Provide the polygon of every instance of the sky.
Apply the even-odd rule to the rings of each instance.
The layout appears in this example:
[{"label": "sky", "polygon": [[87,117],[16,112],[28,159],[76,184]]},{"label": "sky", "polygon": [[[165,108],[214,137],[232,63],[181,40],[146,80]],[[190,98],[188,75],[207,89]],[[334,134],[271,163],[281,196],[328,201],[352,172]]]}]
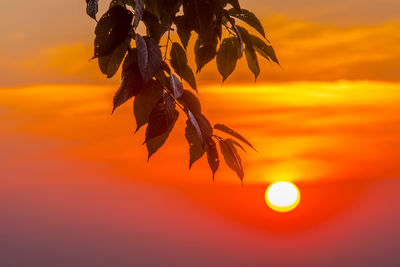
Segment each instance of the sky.
[{"label": "sky", "polygon": [[[246,136],[258,150],[241,153],[245,171],[244,185],[223,162],[213,183],[205,157],[188,170],[188,146],[183,136],[185,120],[182,113],[166,144],[147,163],[143,129],[134,135],[135,122],[132,113],[132,101],[127,102],[111,116],[113,94],[118,86],[118,78],[107,79],[99,72],[96,61],[91,61],[95,22],[85,15],[85,1],[0,1],[0,35],[0,252],[0,265],[9,266],[189,266],[399,266],[398,248],[400,244],[400,202],[397,196],[400,189],[400,80],[400,0],[357,0],[319,1],[315,0],[243,1],[242,6],[256,12],[277,52],[282,67],[261,62],[261,74],[256,84],[244,61],[238,64],[236,71],[223,85],[213,62],[199,74],[199,97],[206,116],[214,123],[224,123]],[[299,187],[301,194],[300,205],[290,213],[280,213],[270,210],[264,200],[264,192],[270,183],[279,180],[291,181]],[[104,11],[105,1],[100,0],[100,12]],[[193,67],[193,54],[188,55]]]},{"label": "sky", "polygon": [[[267,35],[276,49],[283,69],[262,61],[262,73],[259,80],[267,82],[294,81],[300,80],[317,81],[348,79],[356,80],[398,81],[400,76],[399,61],[400,49],[397,45],[400,39],[398,11],[400,4],[398,0],[372,0],[367,2],[355,0],[346,1],[342,0],[330,2],[313,0],[303,1],[286,0],[280,1],[251,1],[243,1],[242,6],[255,11],[263,22]],[[93,54],[93,35],[95,22],[87,18],[82,11],[85,7],[84,1],[52,1],[48,0],[28,1],[2,1],[2,8],[0,15],[5,23],[0,24],[2,39],[0,46],[0,55],[5,63],[0,65],[0,76],[3,86],[16,86],[37,83],[117,83],[117,79],[107,81],[100,75],[95,61],[88,63]],[[245,68],[246,63],[242,60],[236,73],[228,80],[235,83],[250,79],[251,75]],[[216,78],[216,64],[210,64],[199,77],[200,81],[211,82]],[[100,11],[104,12],[106,1],[100,1],[101,6]]]}]

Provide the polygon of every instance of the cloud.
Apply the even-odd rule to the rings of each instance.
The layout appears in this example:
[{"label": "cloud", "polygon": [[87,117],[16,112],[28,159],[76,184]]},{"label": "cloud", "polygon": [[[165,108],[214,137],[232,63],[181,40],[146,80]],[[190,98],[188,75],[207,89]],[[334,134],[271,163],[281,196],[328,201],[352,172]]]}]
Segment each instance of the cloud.
[{"label": "cloud", "polygon": [[[263,22],[264,27],[276,50],[281,63],[282,69],[273,65],[259,57],[261,68],[260,80],[265,81],[317,81],[348,80],[373,80],[396,81],[400,80],[400,48],[398,44],[400,40],[400,23],[386,23],[381,25],[369,26],[343,27],[322,25],[299,21],[295,21],[282,17],[276,17]],[[252,77],[247,68],[246,63],[243,58],[238,66],[238,71],[229,80],[236,82],[248,81]],[[215,79],[216,66],[202,74],[202,78],[208,80]]]},{"label": "cloud", "polygon": [[[259,57],[262,72],[258,80],[263,82],[300,81],[368,80],[400,81],[400,30],[400,22],[392,22],[379,25],[346,27],[332,26],[293,20],[283,17],[275,17],[262,22],[264,27],[276,50],[282,66],[281,68]],[[93,54],[91,43],[81,43],[59,44],[43,47],[26,55],[22,54],[13,60],[9,60],[10,64],[0,66],[3,84],[12,85],[35,83],[103,83],[118,82],[118,78],[108,80],[99,71],[96,60],[89,61]],[[235,73],[228,79],[228,83],[248,83],[254,79],[247,67],[246,61],[243,57],[239,62]],[[215,61],[206,67],[198,77],[200,82],[207,83],[219,83],[221,79],[217,71]],[[192,51],[189,56],[191,66],[195,67]]]}]

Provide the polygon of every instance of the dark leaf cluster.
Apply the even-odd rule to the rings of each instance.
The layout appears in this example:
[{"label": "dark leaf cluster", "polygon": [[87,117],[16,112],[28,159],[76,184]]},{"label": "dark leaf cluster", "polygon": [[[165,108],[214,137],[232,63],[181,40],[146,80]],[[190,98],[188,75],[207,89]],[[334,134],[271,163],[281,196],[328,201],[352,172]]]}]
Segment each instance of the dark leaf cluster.
[{"label": "dark leaf cluster", "polygon": [[[97,20],[98,0],[86,0],[87,7],[86,11],[89,16],[97,21],[94,44],[94,58],[97,58],[101,72],[111,79],[121,68],[121,83],[113,98],[114,110],[133,97],[133,111],[136,121],[136,131],[146,125],[144,145],[148,148],[148,159],[166,142],[180,114],[186,117],[185,137],[189,145],[189,168],[198,160],[206,155],[213,177],[218,169],[221,154],[228,166],[243,180],[244,171],[238,148],[244,151],[243,144],[255,149],[243,136],[223,124],[216,124],[212,126],[202,112],[201,105],[196,95],[198,89],[195,74],[199,72],[211,61],[216,58],[217,67],[223,82],[229,77],[244,54],[249,68],[256,80],[260,72],[258,56],[279,64],[274,50],[267,39],[261,23],[253,13],[240,7],[238,0],[112,0],[107,11]],[[196,67],[195,73],[188,63],[187,54],[189,41],[193,34],[195,37],[194,52]],[[260,36],[254,35],[245,28],[237,24],[237,20],[242,21],[255,30]],[[136,30],[142,22],[147,32],[141,35]],[[171,35],[174,31],[178,40],[173,41]],[[192,89],[184,88],[184,80]]]}]

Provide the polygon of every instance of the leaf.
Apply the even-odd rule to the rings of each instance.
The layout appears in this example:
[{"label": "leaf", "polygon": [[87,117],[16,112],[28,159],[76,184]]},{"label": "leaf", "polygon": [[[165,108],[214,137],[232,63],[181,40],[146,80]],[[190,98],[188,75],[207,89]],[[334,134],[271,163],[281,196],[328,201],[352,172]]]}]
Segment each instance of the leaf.
[{"label": "leaf", "polygon": [[224,82],[234,70],[235,69],[238,57],[239,43],[235,37],[231,37],[229,38],[225,38],[219,48],[218,53],[216,58],[217,66],[218,70],[221,75],[223,79],[222,82]]},{"label": "leaf", "polygon": [[220,149],[225,161],[230,168],[234,171],[236,172],[242,182],[244,176],[243,167],[241,161],[241,159],[234,145],[228,140],[219,140]]},{"label": "leaf", "polygon": [[241,39],[242,37],[242,42],[249,46],[252,46],[252,42],[251,39],[249,32],[244,28],[238,25],[235,26],[235,30],[239,35],[240,33]]},{"label": "leaf", "polygon": [[219,40],[223,39],[222,38],[222,26],[223,12],[224,11],[220,10],[219,11],[218,10],[216,14],[215,25],[215,30]]},{"label": "leaf", "polygon": [[135,4],[134,11],[135,9],[135,16],[133,26],[136,29],[139,23],[142,18],[144,11],[144,4],[143,0],[134,0]]},{"label": "leaf", "polygon": [[148,161],[152,155],[156,152],[157,152],[160,147],[165,143],[177,120],[179,116],[179,112],[175,110],[174,110],[173,114],[173,118],[171,123],[167,131],[161,135],[151,139],[146,142],[146,146],[148,151]]},{"label": "leaf", "polygon": [[176,99],[181,97],[183,93],[183,86],[182,84],[176,76],[171,72],[170,75],[170,80],[174,95],[174,96]]},{"label": "leaf", "polygon": [[201,114],[195,114],[194,112],[193,116],[194,115],[200,127],[203,138],[206,142],[211,139],[212,139],[213,131],[213,129],[211,125],[205,116]]},{"label": "leaf", "polygon": [[205,0],[194,0],[190,1],[185,1],[183,8],[185,16],[193,21],[193,28],[198,34],[198,39],[200,39],[203,44],[217,43],[217,33],[215,30],[215,24],[214,20],[215,16],[214,12],[213,3],[215,1]]},{"label": "leaf", "polygon": [[185,80],[192,88],[193,89],[197,92],[197,86],[195,77],[193,72],[191,68],[187,65],[182,76],[183,80]]},{"label": "leaf", "polygon": [[209,62],[214,59],[217,53],[216,50],[216,46],[213,44],[206,44],[201,46],[200,43],[199,38],[196,42],[194,50],[195,54],[195,59],[197,67],[197,71],[195,72],[199,73],[204,66]]},{"label": "leaf", "polygon": [[88,15],[95,20],[96,20],[96,15],[98,11],[98,0],[86,0],[87,6],[86,11],[87,15]]},{"label": "leaf", "polygon": [[120,86],[113,99],[113,103],[114,107],[112,112],[114,112],[116,108],[124,103],[131,98],[136,95],[142,90],[143,86],[143,82],[138,65],[137,60],[137,54],[135,49],[134,51],[129,53],[124,62],[122,72],[122,80]]},{"label": "leaf", "polygon": [[239,11],[235,9],[231,9],[228,11],[230,15],[239,19],[243,21],[256,30],[265,38],[265,33],[263,27],[261,23],[255,15],[251,12],[246,9],[241,9],[240,13]]},{"label": "leaf", "polygon": [[146,42],[142,36],[138,34],[136,34],[135,40],[136,46],[138,53],[138,62],[140,70],[142,77],[150,80],[151,77],[146,77],[148,69],[148,62],[149,60],[148,55],[148,51]]},{"label": "leaf", "polygon": [[271,60],[278,64],[279,66],[279,62],[276,55],[274,50],[272,46],[267,44],[262,40],[256,36],[252,35],[250,35],[250,38],[253,45],[255,49],[260,55],[269,60]]},{"label": "leaf", "polygon": [[140,70],[144,83],[149,81],[158,73],[162,66],[162,57],[160,49],[156,43],[152,39],[147,36],[143,38],[138,34],[136,34],[135,43],[136,41],[136,47],[138,51],[138,61]]},{"label": "leaf", "polygon": [[227,2],[231,4],[233,7],[234,8],[238,11],[242,10],[241,9],[240,5],[238,0],[228,0]]},{"label": "leaf", "polygon": [[161,86],[156,80],[152,80],[146,84],[143,89],[137,95],[134,100],[133,109],[136,121],[137,126],[135,132],[136,132],[144,125],[149,121],[150,114],[154,107],[158,103],[162,96],[163,91]]},{"label": "leaf", "polygon": [[159,20],[157,16],[153,14],[146,10],[145,10],[142,16],[142,20],[146,26],[147,30],[147,35],[148,35],[152,38],[153,38],[158,44],[160,40],[165,31],[165,29],[159,22]]},{"label": "leaf", "polygon": [[[168,78],[164,71],[161,71],[157,73],[155,77],[156,77],[156,79],[163,87],[169,89],[167,90],[172,91],[172,87],[170,82],[170,78]],[[170,71],[169,69],[168,74]]]},{"label": "leaf", "polygon": [[146,131],[146,137],[145,142],[163,134],[168,131],[169,127],[173,122],[175,110],[175,102],[168,94],[164,94],[164,97],[158,102],[150,113],[148,125]]},{"label": "leaf", "polygon": [[204,138],[202,133],[202,129],[201,129],[199,124],[194,114],[189,110],[188,109],[187,113],[189,120],[195,129],[197,136],[203,146],[204,143]]},{"label": "leaf", "polygon": [[192,113],[197,114],[201,114],[201,106],[200,102],[196,96],[191,92],[188,90],[183,90],[183,94],[182,95],[178,100],[184,107],[192,112]]},{"label": "leaf", "polygon": [[130,38],[126,38],[124,42],[119,45],[113,52],[105,56],[100,57],[98,58],[98,62],[100,69],[102,73],[107,75],[107,79],[113,77],[118,70],[126,54],[130,44]]},{"label": "leaf", "polygon": [[246,151],[241,144],[234,140],[229,138],[225,139],[230,141],[228,142],[230,142],[240,148],[245,152],[248,153]]},{"label": "leaf", "polygon": [[218,170],[220,159],[219,161],[219,157],[215,141],[213,139],[209,139],[206,144],[206,150],[208,163],[213,175],[213,179],[214,181],[216,171]]},{"label": "leaf", "polygon": [[198,136],[196,129],[190,121],[191,120],[187,120],[186,122],[185,135],[187,141],[189,145],[189,156],[190,154],[189,169],[190,169],[193,164],[204,155],[205,151],[203,147],[202,143]]},{"label": "leaf", "polygon": [[159,18],[160,17],[158,5],[159,6],[161,2],[160,0],[144,0],[145,8],[145,10],[150,12]]},{"label": "leaf", "polygon": [[256,53],[254,48],[251,46],[246,45],[245,48],[245,54],[248,66],[248,67],[254,75],[256,80],[258,76],[260,73],[260,69]]},{"label": "leaf", "polygon": [[170,63],[173,68],[178,75],[187,82],[188,82],[191,87],[195,90],[197,91],[197,87],[195,77],[192,70],[191,69],[188,65],[187,62],[186,52],[185,51],[180,44],[174,42],[172,45],[170,52],[171,59]]},{"label": "leaf", "polygon": [[117,5],[112,7],[102,16],[97,25],[95,31],[96,36],[94,41],[95,47],[94,57],[104,56],[114,51],[126,38],[131,28],[131,23],[133,18],[133,14],[120,5]]},{"label": "leaf", "polygon": [[241,26],[236,26],[236,24],[235,20],[228,15],[229,22],[230,22],[236,34],[239,41],[240,47],[240,58],[244,50],[243,45],[243,37],[239,27]]},{"label": "leaf", "polygon": [[216,129],[226,133],[238,139],[249,146],[256,151],[257,151],[250,142],[241,135],[227,126],[223,124],[215,124],[214,127],[214,129]]},{"label": "leaf", "polygon": [[170,60],[171,65],[175,71],[178,75],[183,76],[182,74],[183,74],[187,65],[187,60],[186,53],[184,49],[178,43],[174,42],[171,47],[170,53],[171,61]]},{"label": "leaf", "polygon": [[192,28],[186,16],[177,16],[175,19],[175,23],[177,30],[178,35],[183,46],[186,49],[188,45],[191,35]]},{"label": "leaf", "polygon": [[[162,25],[166,27],[166,29],[170,29],[172,25],[175,14],[179,12],[179,9],[182,4],[180,0],[148,0],[147,3],[152,2],[157,2],[156,4],[152,4],[150,5],[155,5],[157,6],[157,10],[154,14],[158,15],[160,19]],[[147,9],[147,4],[146,7]]]}]

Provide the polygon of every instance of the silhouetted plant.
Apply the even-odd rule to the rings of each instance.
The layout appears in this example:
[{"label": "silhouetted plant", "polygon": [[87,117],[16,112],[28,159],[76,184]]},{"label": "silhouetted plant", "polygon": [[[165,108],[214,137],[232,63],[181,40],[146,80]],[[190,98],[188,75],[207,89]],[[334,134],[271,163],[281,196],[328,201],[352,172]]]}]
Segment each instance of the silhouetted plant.
[{"label": "silhouetted plant", "polygon": [[[186,53],[193,30],[197,35],[194,50],[197,74],[207,64],[215,58],[223,83],[235,69],[237,61],[245,54],[248,67],[256,79],[260,72],[257,54],[279,64],[273,48],[265,37],[264,29],[254,13],[240,7],[238,0],[112,0],[108,10],[99,20],[95,29],[94,58],[97,58],[100,69],[109,78],[113,77],[122,63],[122,77],[120,86],[113,98],[114,110],[134,96],[133,109],[137,125],[136,131],[146,124],[145,141],[149,158],[165,143],[180,114],[176,108],[180,108],[187,117],[185,135],[189,144],[190,166],[205,154],[214,177],[220,162],[216,143],[219,143],[220,150],[227,164],[243,182],[244,172],[237,148],[244,148],[234,139],[221,137],[214,130],[226,133],[254,149],[252,145],[242,136],[223,124],[217,124],[213,127],[202,113],[200,102],[192,91],[184,89],[182,80],[186,81],[194,91],[198,91],[195,76],[187,60]],[[87,14],[95,20],[98,9],[98,0],[87,0]],[[256,30],[264,39],[258,37],[250,33],[244,28],[236,24],[236,19],[243,21]],[[147,36],[141,36],[136,30],[140,22],[144,24]],[[177,32],[181,43],[172,42],[170,36],[171,31]],[[165,41],[160,45],[161,38],[166,35]]]}]

